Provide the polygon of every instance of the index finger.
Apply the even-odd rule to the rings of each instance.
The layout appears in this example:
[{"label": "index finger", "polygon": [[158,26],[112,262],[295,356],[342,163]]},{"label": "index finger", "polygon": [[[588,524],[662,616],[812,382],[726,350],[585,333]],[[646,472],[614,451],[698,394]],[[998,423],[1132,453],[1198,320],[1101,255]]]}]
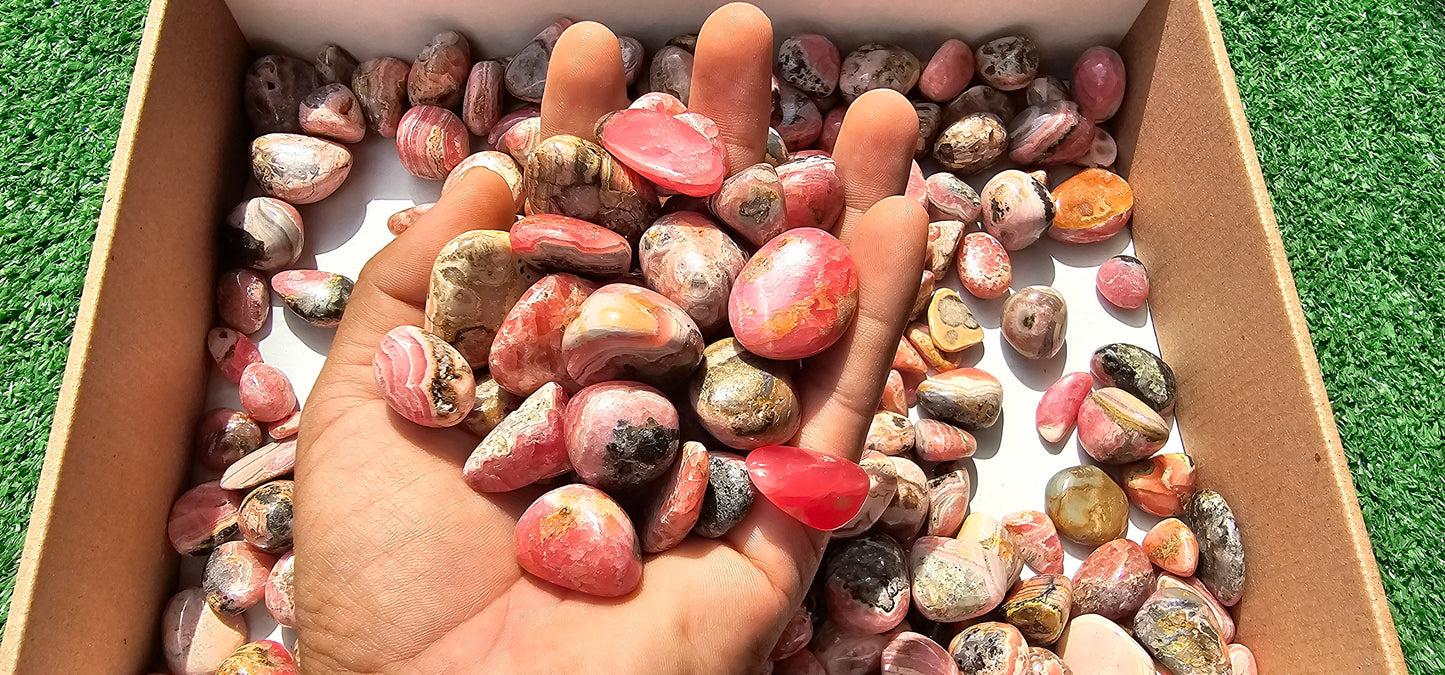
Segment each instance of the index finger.
[{"label": "index finger", "polygon": [[717,9],[703,25],[698,35],[688,106],[690,111],[705,115],[717,124],[725,147],[729,175],[763,161],[771,112],[771,97],[773,32],[769,19],[755,6],[745,3],[733,3]]}]

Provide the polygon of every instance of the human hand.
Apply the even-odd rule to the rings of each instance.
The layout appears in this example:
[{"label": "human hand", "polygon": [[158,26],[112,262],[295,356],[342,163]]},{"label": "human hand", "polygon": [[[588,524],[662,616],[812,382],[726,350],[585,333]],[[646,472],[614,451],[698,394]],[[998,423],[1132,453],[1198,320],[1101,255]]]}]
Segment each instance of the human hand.
[{"label": "human hand", "polygon": [[[805,527],[760,498],[744,520],[719,540],[689,538],[673,550],[645,557],[640,588],[623,598],[601,599],[562,589],[522,573],[515,560],[512,535],[517,518],[544,489],[533,486],[504,494],[478,494],[462,480],[462,465],[480,439],[460,428],[419,428],[388,409],[373,380],[372,356],[383,334],[399,325],[421,325],[431,263],[448,240],[469,229],[509,229],[514,217],[511,191],[490,171],[471,171],[431,211],[366,264],[304,412],[297,466],[296,561],[300,653],[308,672],[749,672],[764,665],[775,639],[806,593],[828,535]],[[855,100],[848,112],[833,154],[845,189],[846,210],[835,232],[852,250],[860,278],[857,320],[835,347],[806,361],[797,381],[804,422],[794,444],[857,460],[921,276],[927,217],[919,204],[898,195],[903,191],[918,130],[912,106],[894,91],[873,91]],[[723,6],[708,19],[698,37],[689,108],[718,122],[732,173],[762,160],[769,118],[773,33],[767,17],[749,4]],[[543,134],[568,133],[589,138],[598,116],[627,105],[618,41],[606,28],[586,21],[569,28],[554,48],[542,110]]]}]

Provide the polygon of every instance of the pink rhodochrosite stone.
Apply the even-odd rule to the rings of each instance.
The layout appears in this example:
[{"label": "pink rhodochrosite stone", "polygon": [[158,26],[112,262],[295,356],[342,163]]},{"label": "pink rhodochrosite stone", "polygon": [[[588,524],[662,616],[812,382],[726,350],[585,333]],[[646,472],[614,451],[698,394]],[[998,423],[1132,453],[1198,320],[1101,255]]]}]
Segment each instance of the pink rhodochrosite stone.
[{"label": "pink rhodochrosite stone", "polygon": [[1147,513],[1165,517],[1182,515],[1193,494],[1196,480],[1196,465],[1189,455],[1182,453],[1163,453],[1123,467],[1123,489],[1131,503]]},{"label": "pink rhodochrosite stone", "polygon": [[448,31],[436,35],[422,48],[408,74],[408,97],[413,106],[431,105],[454,109],[462,102],[463,92],[471,64],[471,48],[465,37],[454,31]]},{"label": "pink rhodochrosite stone", "polygon": [[774,445],[755,449],[747,456],[747,469],[754,486],[774,505],[807,526],[826,531],[834,530],[849,522],[860,510],[869,492],[869,476],[858,464],[808,449],[790,446]]},{"label": "pink rhodochrosite stone", "polygon": [[935,470],[936,475],[928,481],[928,491],[929,513],[924,533],[928,535],[950,537],[958,534],[967,514],[970,494],[969,478],[967,472],[961,468],[949,470],[945,467],[957,465],[945,465]]},{"label": "pink rhodochrosite stone", "polygon": [[[548,382],[557,382],[571,392],[581,388],[567,373],[561,344],[567,327],[577,317],[586,298],[598,288],[596,284],[570,274],[553,274],[543,278],[529,288],[508,313],[498,330],[488,357],[489,373],[503,389],[520,396],[530,395]],[[515,228],[513,234],[514,247],[517,240]]]},{"label": "pink rhodochrosite stone", "polygon": [[812,146],[822,132],[822,116],[816,104],[806,95],[793,87],[782,85],[779,91],[779,98],[775,106],[777,123],[773,126],[778,132],[787,148],[803,149]]},{"label": "pink rhodochrosite stone", "polygon": [[245,456],[226,469],[220,481],[220,487],[229,490],[247,490],[291,472],[295,464],[296,441],[292,439],[268,444]]},{"label": "pink rhodochrosite stone", "polygon": [[914,451],[918,458],[926,462],[942,462],[963,459],[973,456],[977,449],[977,440],[966,431],[946,423],[930,419],[919,419],[914,423],[915,437]]},{"label": "pink rhodochrosite stone", "polygon": [[1250,649],[1242,644],[1230,644],[1228,648],[1228,655],[1231,666],[1231,675],[1258,675],[1258,669],[1255,658]]},{"label": "pink rhodochrosite stone", "polygon": [[1063,574],[1063,549],[1054,524],[1045,513],[1035,510],[1022,510],[1005,514],[1000,521],[1005,530],[1013,534],[1019,545],[1019,552],[1025,564],[1032,570],[1040,574]]},{"label": "pink rhodochrosite stone", "polygon": [[567,405],[564,418],[567,451],[574,471],[585,482],[609,490],[638,487],[659,477],[671,466],[678,450],[679,422],[676,409],[661,392],[649,386],[634,382],[606,382],[587,387],[571,398]]},{"label": "pink rhodochrosite stone", "polygon": [[254,270],[242,268],[227,271],[217,280],[217,303],[218,313],[223,322],[232,328],[246,334],[256,333],[263,325],[269,313],[269,292],[264,276]]},{"label": "pink rhodochrosite stone", "polygon": [[1015,162],[1022,165],[1070,163],[1079,160],[1089,152],[1093,144],[1095,128],[1094,124],[1083,117],[1075,103],[1068,100],[1059,100],[1026,108],[1010,124],[1008,130],[1009,158]]},{"label": "pink rhodochrosite stone", "polygon": [[197,426],[195,433],[195,452],[198,462],[207,469],[214,471],[223,471],[237,460],[260,447],[265,440],[259,425],[245,413],[227,408],[216,408],[206,412]]},{"label": "pink rhodochrosite stone", "polygon": [[650,290],[629,284],[615,283],[603,287],[590,295],[564,334],[562,346],[568,374],[580,385],[584,386],[610,380],[627,379],[663,384],[681,380],[691,373],[702,359],[703,343],[700,331],[688,315],[664,296]]},{"label": "pink rhodochrosite stone", "polygon": [[1195,572],[1199,556],[1199,543],[1193,532],[1181,521],[1175,518],[1168,518],[1155,525],[1143,538],[1141,545],[1152,563],[1165,571],[1184,577],[1192,576]]},{"label": "pink rhodochrosite stone", "polygon": [[569,468],[563,426],[564,408],[568,400],[565,390],[556,383],[547,383],[541,387],[490,431],[467,459],[463,472],[464,480],[475,490],[486,493],[511,491],[564,472]]},{"label": "pink rhodochrosite stone", "polygon": [[1090,394],[1080,406],[1077,418],[1079,444],[1092,458],[1103,463],[1122,464],[1145,459],[1161,448],[1170,436],[1171,424],[1137,397],[1117,388],[1104,388]]},{"label": "pink rhodochrosite stone", "polygon": [[876,529],[891,535],[902,543],[907,543],[915,538],[928,517],[930,509],[930,496],[927,485],[928,477],[916,463],[905,457],[893,456],[887,458],[892,463],[896,477],[896,491],[892,499],[877,519]]},{"label": "pink rhodochrosite stone", "polygon": [[647,286],[675,303],[689,315],[704,334],[710,334],[727,325],[727,306],[733,283],[747,262],[748,255],[706,215],[692,211],[680,211],[665,215],[653,223],[642,235],[638,249],[639,267]]},{"label": "pink rhodochrosite stone", "polygon": [[910,586],[904,551],[894,539],[884,534],[866,534],[859,537],[837,542],[829,548],[823,584],[823,596],[830,619],[847,630],[865,633],[883,633],[892,629],[905,619],[910,603]]},{"label": "pink rhodochrosite stone", "polygon": [[869,488],[863,504],[856,515],[841,527],[833,531],[835,537],[847,537],[856,536],[865,532],[873,526],[892,502],[899,486],[898,475],[891,457],[872,450],[865,450],[858,464],[868,476]]},{"label": "pink rhodochrosite stone", "polygon": [[626,239],[612,231],[575,218],[553,214],[540,214],[524,217],[513,225],[510,231],[512,249],[524,263],[545,272],[558,271],[605,279],[621,276],[627,272],[632,258],[632,250]]},{"label": "pink rhodochrosite stone", "polygon": [[278,441],[293,437],[299,432],[299,428],[301,416],[301,411],[298,409],[283,419],[270,423],[267,429],[268,436],[272,439]]},{"label": "pink rhodochrosite stone", "polygon": [[670,549],[680,544],[697,521],[708,484],[710,464],[705,445],[695,441],[688,441],[682,445],[676,461],[670,471],[660,482],[646,511],[646,518],[640,533],[643,551],[656,553]]},{"label": "pink rhodochrosite stone", "polygon": [[373,358],[374,376],[382,394],[391,409],[411,421],[426,427],[448,427],[459,423],[471,411],[475,398],[475,383],[472,369],[458,351],[438,337],[413,326],[399,326],[385,334]]},{"label": "pink rhodochrosite stone", "polygon": [[1008,251],[1017,251],[1034,243],[1046,232],[1054,221],[1056,207],[1047,187],[1033,175],[1011,169],[998,173],[987,182],[980,193],[982,208],[982,222],[984,230]]},{"label": "pink rhodochrosite stone", "polygon": [[603,492],[589,485],[571,484],[551,491],[538,498],[521,516],[515,530],[515,549],[518,562],[523,569],[534,576],[562,587],[601,597],[618,597],[631,593],[641,582],[642,564],[637,539],[632,523],[621,507]]},{"label": "pink rhodochrosite stone", "polygon": [[294,552],[286,552],[272,568],[265,587],[265,603],[268,611],[274,620],[282,626],[295,627],[294,566]]},{"label": "pink rhodochrosite stone", "polygon": [[770,659],[776,661],[785,659],[806,648],[813,635],[813,624],[811,615],[806,607],[799,606],[785,625],[770,654]]},{"label": "pink rhodochrosite stone", "polygon": [[825,97],[833,93],[838,83],[841,61],[840,52],[831,40],[825,36],[817,34],[799,34],[787,37],[780,43],[776,59],[776,64],[779,75],[784,81],[810,96]]},{"label": "pink rhodochrosite stone", "polygon": [[1012,265],[1008,252],[996,238],[984,232],[972,232],[964,236],[957,258],[957,269],[963,286],[971,294],[981,299],[997,299],[1009,290],[1012,280]]},{"label": "pink rhodochrosite stone", "polygon": [[832,154],[847,111],[847,106],[843,105],[829,111],[824,117],[817,144],[819,149]]},{"label": "pink rhodochrosite stone", "polygon": [[972,49],[964,42],[951,38],[940,45],[923,69],[918,82],[918,88],[922,94],[934,102],[945,102],[961,94],[973,77],[975,61]]},{"label": "pink rhodochrosite stone", "polygon": [[711,195],[719,189],[727,173],[726,160],[711,141],[687,123],[668,114],[646,109],[625,109],[607,114],[597,122],[596,133],[602,146],[618,160],[660,187],[682,194],[701,197]]},{"label": "pink rhodochrosite stone", "polygon": [[913,604],[923,616],[933,621],[953,623],[981,616],[995,608],[1004,598],[1008,587],[1001,585],[990,569],[991,563],[997,561],[997,556],[970,542],[944,537],[924,536],[918,538],[911,546],[909,557]]},{"label": "pink rhodochrosite stone", "polygon": [[629,105],[629,109],[641,109],[650,110],[670,115],[678,115],[687,112],[686,106],[674,96],[665,92],[656,91],[642,94]]},{"label": "pink rhodochrosite stone", "polygon": [[1139,544],[1123,539],[1116,539],[1099,547],[1084,561],[1073,577],[1075,591],[1072,615],[1098,614],[1112,620],[1122,620],[1133,614],[1145,601],[1154,589],[1154,572],[1148,556]]},{"label": "pink rhodochrosite stone", "polygon": [[857,305],[858,274],[851,255],[843,244],[826,232],[812,228],[800,228],[780,235],[757,252],[745,267],[734,285],[729,304],[729,318],[736,337],[750,352],[775,360],[800,359],[818,354],[834,344],[851,325]]},{"label": "pink rhodochrosite stone", "polygon": [[1125,255],[1117,255],[1101,264],[1096,277],[1096,285],[1099,295],[1111,304],[1122,309],[1135,309],[1143,305],[1147,299],[1149,291],[1149,281],[1144,265],[1136,257]]},{"label": "pink rhodochrosite stone", "polygon": [[1085,372],[1066,374],[1048,388],[1041,398],[1036,410],[1036,426],[1038,435],[1050,443],[1057,443],[1067,438],[1074,426],[1080,406],[1092,391],[1093,383],[1092,374]]},{"label": "pink rhodochrosite stone", "polygon": [[161,636],[164,657],[170,672],[176,675],[212,675],[226,658],[245,643],[246,635],[246,622],[242,616],[227,616],[216,613],[205,600],[205,592],[199,588],[188,588],[174,595],[167,604],[161,620]]},{"label": "pink rhodochrosite stone", "polygon": [[256,343],[243,334],[230,328],[216,327],[209,332],[207,338],[207,347],[223,376],[234,383],[239,383],[243,372],[252,364],[261,363],[262,359]]},{"label": "pink rhodochrosite stone", "polygon": [[409,110],[402,116],[398,129],[396,139],[398,155],[404,168],[415,176],[429,180],[442,180],[470,154],[470,139],[468,131],[460,118],[448,109],[430,105],[420,105]]},{"label": "pink rhodochrosite stone", "polygon": [[483,60],[472,66],[465,85],[462,106],[462,118],[471,133],[476,136],[486,137],[499,120],[504,102],[502,90],[503,86],[504,66],[500,60]]},{"label": "pink rhodochrosite stone", "polygon": [[843,186],[837,172],[836,164],[832,158],[820,155],[794,159],[778,166],[776,170],[782,184],[788,224],[788,229],[809,227],[832,231],[842,213],[844,205]]},{"label": "pink rhodochrosite stone", "polygon": [[264,363],[252,363],[243,372],[238,385],[240,398],[243,408],[253,419],[263,422],[277,421],[287,416],[296,408],[297,399],[289,379],[279,369]]},{"label": "pink rhodochrosite stone", "polygon": [[1032,647],[1030,651],[1030,658],[1032,665],[1031,675],[1073,675],[1073,673],[1059,656],[1050,650],[1039,647]]},{"label": "pink rhodochrosite stone", "polygon": [[895,636],[883,651],[881,659],[881,674],[886,675],[958,675],[959,671],[955,662],[948,652],[931,639],[923,635],[909,631],[905,631]]},{"label": "pink rhodochrosite stone", "polygon": [[342,318],[355,283],[345,276],[318,270],[287,270],[272,276],[271,286],[283,300],[289,310],[300,318],[317,327],[330,328],[338,326]]},{"label": "pink rhodochrosite stone", "polygon": [[931,216],[936,214],[945,219],[957,220],[966,223],[974,223],[981,214],[981,204],[978,194],[968,183],[948,172],[940,172],[929,175],[925,181],[925,191]]},{"label": "pink rhodochrosite stone", "polygon": [[221,488],[218,481],[211,481],[194,487],[182,494],[171,508],[167,525],[167,535],[175,550],[182,555],[198,554],[209,550],[239,532],[238,515],[243,495]]},{"label": "pink rhodochrosite stone", "polygon": [[879,406],[879,410],[903,414],[907,414],[908,406],[906,400],[905,386],[901,373],[896,370],[890,370]]},{"label": "pink rhodochrosite stone", "polygon": [[355,143],[361,141],[365,134],[365,121],[360,104],[354,93],[345,85],[338,83],[330,83],[317,88],[306,95],[299,105],[299,123],[301,130],[310,135],[319,136],[344,143]]},{"label": "pink rhodochrosite stone", "polygon": [[261,602],[265,596],[265,586],[276,557],[242,541],[230,541],[222,544],[212,551],[206,565],[203,577],[203,588],[206,592],[207,603],[219,613],[232,615],[241,613]]},{"label": "pink rhodochrosite stone", "polygon": [[298,667],[295,659],[282,644],[269,640],[261,640],[243,645],[224,660],[216,669],[216,675],[296,675]]},{"label": "pink rhodochrosite stone", "polygon": [[1121,106],[1126,84],[1125,66],[1121,57],[1115,50],[1102,46],[1094,46],[1082,53],[1072,67],[1072,85],[1074,97],[1085,117],[1095,123],[1111,119]]},{"label": "pink rhodochrosite stone", "polygon": [[1086,615],[1073,618],[1055,645],[1055,650],[1075,675],[1157,675],[1152,660],[1142,647],[1122,628],[1114,622],[1097,615]]},{"label": "pink rhodochrosite stone", "polygon": [[488,147],[494,150],[501,150],[501,140],[511,127],[524,120],[540,116],[540,107],[533,105],[528,105],[503,115],[492,127],[487,135]]},{"label": "pink rhodochrosite stone", "polygon": [[918,162],[914,160],[911,165],[909,177],[905,189],[904,196],[917,201],[925,210],[928,206],[927,189],[926,179]]},{"label": "pink rhodochrosite stone", "polygon": [[740,236],[754,246],[761,247],[789,228],[789,222],[785,204],[785,191],[776,168],[766,163],[758,163],[728,178],[719,190],[710,198],[709,205],[714,214]]}]

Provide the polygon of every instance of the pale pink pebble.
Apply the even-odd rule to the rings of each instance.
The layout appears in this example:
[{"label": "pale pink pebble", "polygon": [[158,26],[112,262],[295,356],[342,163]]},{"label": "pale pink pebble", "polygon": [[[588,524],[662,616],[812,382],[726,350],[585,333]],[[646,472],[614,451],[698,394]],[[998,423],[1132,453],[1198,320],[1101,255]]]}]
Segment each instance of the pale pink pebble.
[{"label": "pale pink pebble", "polygon": [[773,675],[829,675],[813,652],[803,649],[786,658],[773,662]]},{"label": "pale pink pebble", "polygon": [[283,419],[270,423],[267,428],[267,433],[269,437],[276,441],[287,439],[293,437],[298,433],[301,416],[301,410],[298,409]]},{"label": "pale pink pebble", "polygon": [[676,97],[665,92],[649,92],[641,95],[629,105],[629,109],[647,109],[671,115],[677,115],[687,112],[687,107]]},{"label": "pale pink pebble", "polygon": [[220,487],[229,490],[248,490],[291,472],[294,468],[296,449],[296,440],[287,440],[272,443],[262,447],[240,459],[226,469],[220,481]]},{"label": "pale pink pebble", "polygon": [[263,422],[271,422],[279,420],[287,416],[296,409],[297,399],[289,379],[279,369],[264,363],[253,363],[244,370],[238,384],[240,400],[244,409],[253,419]]},{"label": "pale pink pebble", "polygon": [[910,172],[904,195],[905,196],[918,202],[923,208],[927,209],[928,205],[927,188],[926,179],[918,162],[916,160],[911,162]]},{"label": "pale pink pebble", "polygon": [[517,522],[514,545],[518,562],[530,575],[565,588],[600,597],[617,597],[629,594],[640,584],[643,569],[637,538],[630,519],[620,506],[603,492],[588,485],[572,484],[551,491],[541,496],[525,511]]},{"label": "pale pink pebble", "polygon": [[501,151],[509,155],[521,166],[525,167],[532,153],[543,139],[541,133],[541,121],[539,117],[529,117],[520,120],[509,128],[501,137],[498,145],[493,149]]},{"label": "pale pink pebble", "polygon": [[951,39],[944,42],[935,52],[923,69],[918,84],[919,91],[932,101],[941,102],[949,100],[962,93],[974,76],[974,57],[972,49],[962,41]]},{"label": "pale pink pebble", "polygon": [[169,514],[167,526],[167,536],[177,552],[183,555],[202,553],[214,547],[239,532],[238,516],[242,498],[239,493],[221,488],[218,481],[211,481],[192,488],[181,495],[174,504]]},{"label": "pale pink pebble", "polygon": [[503,115],[491,128],[487,135],[488,148],[495,150],[503,150],[500,146],[501,140],[508,130],[517,123],[523,120],[540,116],[540,107],[533,105],[528,105]]},{"label": "pale pink pebble", "polygon": [[847,111],[847,105],[842,105],[829,111],[823,120],[817,143],[818,149],[832,154]]},{"label": "pale pink pebble", "polygon": [[1050,443],[1057,443],[1068,437],[1075,424],[1079,409],[1092,390],[1093,378],[1090,373],[1082,372],[1064,375],[1047,389],[1041,398],[1036,410],[1036,426],[1038,435]]},{"label": "pale pink pebble", "polygon": [[885,648],[881,656],[881,671],[883,675],[957,675],[959,671],[953,658],[938,644],[928,637],[909,631],[897,635]]},{"label": "pale pink pebble", "polygon": [[463,478],[475,490],[485,493],[507,492],[565,472],[569,469],[563,421],[563,414],[568,398],[566,391],[556,383],[548,382],[524,400],[517,409],[509,414],[478,444],[465,463]]},{"label": "pale pink pebble", "polygon": [[439,338],[414,326],[398,326],[384,336],[373,357],[374,377],[390,408],[415,423],[430,427],[449,427],[461,422],[471,410],[475,401],[475,383],[472,369],[456,349]]},{"label": "pale pink pebble", "polygon": [[1153,661],[1144,649],[1119,625],[1101,616],[1090,614],[1076,617],[1072,619],[1055,645],[1054,650],[1063,660],[1074,675],[1155,675]]},{"label": "pale pink pebble", "polygon": [[967,472],[961,468],[945,472],[939,468],[938,474],[928,481],[929,499],[929,517],[924,532],[929,536],[952,537],[958,535],[964,522],[969,508],[970,490],[969,478]]},{"label": "pale pink pebble", "polygon": [[307,135],[318,136],[343,143],[356,143],[364,139],[366,127],[361,105],[353,92],[344,84],[330,83],[313,90],[302,99],[298,110],[300,127]]},{"label": "pale pink pebble", "polygon": [[800,606],[785,625],[770,654],[770,659],[774,661],[785,659],[805,649],[813,636],[813,625],[811,615],[805,607]]},{"label": "pale pink pebble", "polygon": [[[597,284],[570,274],[554,274],[544,277],[531,286],[508,312],[498,329],[488,356],[489,373],[500,387],[518,396],[528,396],[549,382],[556,382],[571,392],[582,388],[568,375],[562,349],[563,337],[568,326],[577,316],[585,299],[598,288]],[[601,230],[607,234],[615,236],[611,231]],[[535,216],[540,218],[560,216]]]},{"label": "pale pink pebble", "polygon": [[1255,658],[1250,649],[1242,644],[1232,644],[1227,647],[1232,671],[1231,675],[1258,675],[1258,670]]},{"label": "pale pink pebble", "polygon": [[688,314],[665,296],[645,288],[625,283],[613,283],[600,288],[588,297],[577,316],[564,332],[562,348],[569,376],[582,386],[618,379],[628,379],[660,384],[684,381],[702,360],[704,344],[700,331]]},{"label": "pale pink pebble", "polygon": [[1033,510],[1022,510],[1005,514],[1001,520],[1004,529],[1014,534],[1020,545],[1020,554],[1030,569],[1039,574],[1063,574],[1063,549],[1054,524],[1044,512]]},{"label": "pale pink pebble", "polygon": [[177,593],[167,604],[162,618],[161,635],[164,656],[172,675],[212,675],[224,660],[246,642],[246,623],[242,616],[224,616],[214,611],[206,601],[204,591],[199,588],[188,588]]},{"label": "pale pink pebble", "polygon": [[971,434],[964,430],[944,422],[925,418],[914,422],[915,438],[915,454],[924,462],[941,462],[959,460],[973,456],[977,449],[977,441]]},{"label": "pale pink pebble", "polygon": [[240,383],[243,371],[251,365],[261,363],[262,359],[256,343],[236,330],[223,327],[216,327],[209,332],[207,338],[207,348],[224,376],[233,383]]},{"label": "pale pink pebble", "polygon": [[265,277],[255,270],[240,267],[223,273],[217,282],[217,302],[218,312],[222,321],[232,328],[246,334],[254,333],[262,328],[270,310],[270,296]]},{"label": "pale pink pebble", "polygon": [[265,603],[269,613],[278,624],[288,627],[295,627],[294,566],[294,553],[288,550],[272,568],[265,587]]},{"label": "pale pink pebble", "polygon": [[1112,118],[1121,105],[1126,85],[1125,66],[1121,57],[1115,50],[1102,46],[1094,46],[1083,52],[1075,62],[1072,71],[1072,83],[1073,95],[1085,117],[1094,122],[1101,122]]},{"label": "pale pink pebble", "polygon": [[399,235],[411,227],[420,217],[424,215],[434,207],[436,203],[425,203],[410,207],[392,214],[387,221],[387,227],[389,232],[394,235]]},{"label": "pale pink pebble", "polygon": [[808,226],[831,232],[844,210],[843,184],[838,175],[836,164],[831,157],[817,156],[790,159],[775,169],[782,184],[789,230]]},{"label": "pale pink pebble", "polygon": [[1096,283],[1098,294],[1111,304],[1122,309],[1136,309],[1144,304],[1149,294],[1149,282],[1146,270],[1142,262],[1132,256],[1118,254],[1103,263],[1097,272]]}]

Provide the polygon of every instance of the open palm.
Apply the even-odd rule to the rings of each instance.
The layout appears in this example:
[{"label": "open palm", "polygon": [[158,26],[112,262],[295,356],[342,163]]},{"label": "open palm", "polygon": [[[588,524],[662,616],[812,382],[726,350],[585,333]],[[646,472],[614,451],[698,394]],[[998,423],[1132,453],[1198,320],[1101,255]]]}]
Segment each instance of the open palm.
[{"label": "open palm", "polygon": [[[474,229],[507,229],[513,221],[513,201],[505,182],[489,171],[477,170],[365,266],[305,411],[297,467],[296,550],[300,655],[308,672],[748,672],[760,667],[818,566],[827,535],[804,527],[760,498],[743,521],[718,540],[690,538],[671,551],[645,557],[641,586],[627,597],[606,600],[571,592],[523,574],[514,559],[513,532],[517,517],[543,490],[529,487],[506,494],[478,494],[462,480],[462,465],[479,440],[464,430],[419,428],[389,410],[373,380],[371,357],[382,335],[399,324],[421,325],[430,267],[437,252],[458,233]],[[859,273],[859,308],[854,326],[831,350],[806,362],[798,383],[805,421],[795,443],[856,460],[920,278],[927,218],[918,204],[898,196],[904,185],[917,133],[916,118],[908,101],[892,92],[869,92],[851,105],[834,154],[846,193],[846,212],[836,234],[852,249]],[[750,5],[728,5],[712,15],[698,36],[690,106],[719,124],[732,173],[762,160],[769,118],[772,29],[765,15]],[[568,133],[590,138],[596,118],[628,104],[617,38],[601,25],[579,22],[562,35],[552,57],[542,109],[543,134]]]}]

